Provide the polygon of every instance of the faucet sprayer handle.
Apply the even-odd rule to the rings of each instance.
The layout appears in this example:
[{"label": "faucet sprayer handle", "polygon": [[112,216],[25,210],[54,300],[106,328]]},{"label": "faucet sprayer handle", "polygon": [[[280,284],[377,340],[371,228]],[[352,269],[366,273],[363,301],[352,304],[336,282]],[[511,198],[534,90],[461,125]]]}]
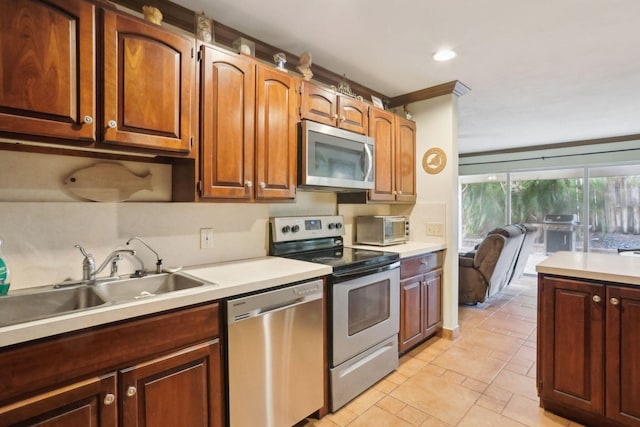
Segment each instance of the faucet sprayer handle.
[{"label": "faucet sprayer handle", "polygon": [[92,254],[89,254],[81,245],[77,244],[73,246],[81,251],[82,255],[88,258],[92,257]]}]

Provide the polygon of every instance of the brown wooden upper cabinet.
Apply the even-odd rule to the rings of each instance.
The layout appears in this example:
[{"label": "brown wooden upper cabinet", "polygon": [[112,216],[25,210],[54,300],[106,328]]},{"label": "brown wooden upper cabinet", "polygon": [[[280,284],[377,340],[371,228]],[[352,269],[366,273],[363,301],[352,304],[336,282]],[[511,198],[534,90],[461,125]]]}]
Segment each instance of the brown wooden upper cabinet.
[{"label": "brown wooden upper cabinet", "polygon": [[104,65],[103,87],[104,109],[102,126],[104,130],[103,143],[187,153],[191,147],[191,104],[194,91],[194,40],[167,31],[159,27],[120,13],[105,10],[103,15],[104,29]]},{"label": "brown wooden upper cabinet", "polygon": [[0,132],[14,136],[26,135],[91,143],[96,140],[96,71],[94,26],[95,22],[95,7],[87,2],[75,0],[16,0],[0,2],[0,106]]},{"label": "brown wooden upper cabinet", "polygon": [[321,123],[366,135],[368,131],[368,106],[363,102],[357,99],[344,95],[339,94],[329,89],[314,85],[307,82],[303,82],[301,92],[302,96],[300,116],[304,119],[308,119]]},{"label": "brown wooden upper cabinet", "polygon": [[[18,0],[0,2],[0,95],[0,134],[19,139],[98,147],[127,147],[148,149],[166,154],[184,156],[190,152],[192,135],[191,120],[194,89],[194,40],[170,32],[157,26],[119,12],[108,10],[102,12],[104,30],[101,37],[97,33],[97,13],[95,5],[82,0]],[[103,56],[97,57],[97,43],[104,43]]]},{"label": "brown wooden upper cabinet", "polygon": [[286,73],[258,64],[251,58],[202,45],[201,76],[201,199],[235,199],[240,201],[270,199],[295,199],[297,124],[296,108],[298,104],[294,78]]},{"label": "brown wooden upper cabinet", "polygon": [[416,201],[415,162],[416,128],[414,122],[405,119],[387,111],[374,108],[370,108],[370,117],[369,135],[375,139],[375,184],[374,189],[369,191],[368,199],[372,201],[412,203]]}]

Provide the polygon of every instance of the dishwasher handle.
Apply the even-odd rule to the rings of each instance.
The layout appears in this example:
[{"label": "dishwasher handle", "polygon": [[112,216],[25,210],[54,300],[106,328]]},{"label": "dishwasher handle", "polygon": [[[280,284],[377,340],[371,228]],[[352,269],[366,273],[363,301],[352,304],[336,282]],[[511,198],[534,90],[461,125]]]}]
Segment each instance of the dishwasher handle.
[{"label": "dishwasher handle", "polygon": [[228,324],[234,323],[290,308],[323,298],[322,281],[320,280],[305,284],[257,294],[227,301],[227,316]]}]

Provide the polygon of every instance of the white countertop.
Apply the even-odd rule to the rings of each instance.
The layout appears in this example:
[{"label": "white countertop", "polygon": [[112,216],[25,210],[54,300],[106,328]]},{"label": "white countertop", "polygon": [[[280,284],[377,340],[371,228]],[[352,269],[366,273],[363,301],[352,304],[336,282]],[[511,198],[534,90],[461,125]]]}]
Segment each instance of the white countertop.
[{"label": "white countertop", "polygon": [[34,321],[0,327],[0,348],[19,343],[105,324],[113,322],[233,296],[332,274],[331,266],[284,258],[267,256],[258,258],[226,262],[185,268],[182,273],[211,283],[200,287],[155,296],[151,298],[117,304],[113,304]]},{"label": "white countertop", "polygon": [[558,252],[536,265],[536,272],[541,273],[605,281],[628,284],[640,285],[640,257],[634,256],[622,256],[615,254],[589,253],[576,252]]},{"label": "white countertop", "polygon": [[401,244],[385,246],[361,245],[356,244],[352,245],[348,247],[356,248],[392,252],[398,253],[401,259],[446,249],[446,244],[444,241],[440,242],[428,242],[408,241],[408,242]]}]

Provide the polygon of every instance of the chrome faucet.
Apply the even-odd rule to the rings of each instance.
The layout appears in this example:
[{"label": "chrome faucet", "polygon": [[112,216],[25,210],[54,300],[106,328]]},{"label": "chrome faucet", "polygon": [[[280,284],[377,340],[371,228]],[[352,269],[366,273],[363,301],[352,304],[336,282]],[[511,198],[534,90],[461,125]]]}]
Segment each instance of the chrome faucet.
[{"label": "chrome faucet", "polygon": [[81,245],[77,244],[74,246],[79,249],[84,256],[83,265],[83,280],[88,281],[95,281],[97,276],[107,265],[111,265],[109,277],[117,277],[118,267],[117,263],[122,259],[122,254],[128,254],[137,260],[140,266],[133,275],[139,277],[144,276],[145,272],[144,262],[137,256],[135,250],[127,249],[118,249],[110,253],[99,267],[96,268],[95,260],[92,254],[88,253]]},{"label": "chrome faucet", "polygon": [[77,244],[74,247],[78,248],[81,252],[84,257],[83,264],[82,263],[83,271],[83,280],[95,280],[95,260],[92,254],[86,252],[86,251],[81,245]]},{"label": "chrome faucet", "polygon": [[136,271],[137,274],[140,270],[144,272],[144,266],[142,262],[136,255],[135,250],[123,249],[119,249],[110,253],[103,262],[94,272],[93,276],[91,280],[94,280],[97,274],[99,274],[107,265],[111,265],[110,273],[110,277],[117,277],[118,268],[117,264],[122,258],[121,254],[126,253],[137,259],[136,260],[140,263],[141,269]]},{"label": "chrome faucet", "polygon": [[140,241],[143,245],[147,247],[149,250],[155,254],[157,260],[156,263],[156,274],[158,274],[162,272],[162,260],[157,252],[143,240],[139,237],[135,236],[129,239],[126,243],[126,245],[130,245],[131,241],[136,240]]}]

